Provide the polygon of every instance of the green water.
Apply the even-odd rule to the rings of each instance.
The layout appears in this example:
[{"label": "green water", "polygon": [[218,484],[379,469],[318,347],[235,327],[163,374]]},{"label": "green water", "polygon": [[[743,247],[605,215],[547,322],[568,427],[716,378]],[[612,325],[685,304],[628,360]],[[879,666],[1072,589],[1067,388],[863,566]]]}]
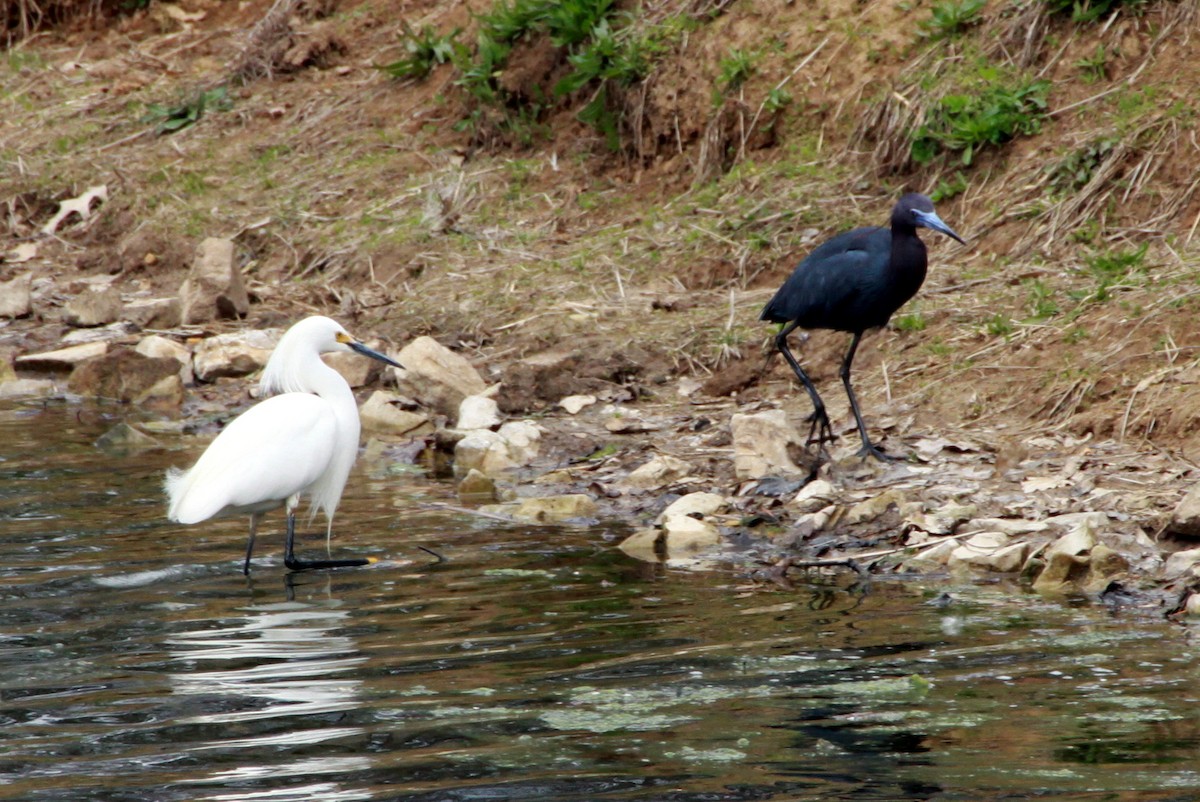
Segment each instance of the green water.
[{"label": "green water", "polygon": [[[189,464],[200,446],[163,436],[164,449],[114,455],[92,444],[129,410],[111,407],[9,404],[0,418],[0,799],[39,800],[931,800],[1031,799],[1186,800],[1200,798],[1200,708],[1192,630],[1162,623],[1154,614],[1044,601],[1008,584],[947,585],[930,579],[853,584],[851,576],[817,578],[790,591],[753,585],[734,573],[689,574],[638,563],[615,548],[623,530],[510,527],[433,507],[452,498],[451,487],[393,468],[386,456],[359,461],[334,527],[333,552],[380,559],[369,568],[289,575],[283,567],[279,515],[268,517],[249,580],[240,573],[246,522],[234,520],[183,527],[166,522],[160,486],[164,467]],[[313,526],[303,550],[324,553],[323,526]]]}]

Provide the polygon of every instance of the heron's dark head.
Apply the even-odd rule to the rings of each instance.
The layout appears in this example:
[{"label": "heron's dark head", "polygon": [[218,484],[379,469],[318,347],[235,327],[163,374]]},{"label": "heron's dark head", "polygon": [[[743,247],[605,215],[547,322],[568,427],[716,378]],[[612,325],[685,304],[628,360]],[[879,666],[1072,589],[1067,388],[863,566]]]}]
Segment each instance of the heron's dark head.
[{"label": "heron's dark head", "polygon": [[941,232],[961,243],[966,242],[936,214],[932,201],[927,197],[918,193],[908,193],[901,197],[892,212],[892,224],[901,226],[922,227]]}]

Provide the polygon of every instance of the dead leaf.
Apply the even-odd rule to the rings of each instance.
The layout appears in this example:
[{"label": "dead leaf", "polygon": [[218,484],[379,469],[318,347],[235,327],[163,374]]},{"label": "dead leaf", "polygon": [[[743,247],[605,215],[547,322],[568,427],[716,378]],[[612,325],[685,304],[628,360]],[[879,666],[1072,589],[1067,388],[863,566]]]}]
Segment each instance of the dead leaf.
[{"label": "dead leaf", "polygon": [[38,249],[37,244],[31,242],[29,243],[21,243],[11,250],[4,254],[3,261],[11,263],[20,263],[28,261],[36,257]]},{"label": "dead leaf", "polygon": [[78,197],[60,202],[60,209],[42,229],[42,234],[53,235],[61,223],[72,213],[78,214],[81,219],[85,221],[90,217],[92,201],[105,202],[108,197],[106,184],[91,187]]}]

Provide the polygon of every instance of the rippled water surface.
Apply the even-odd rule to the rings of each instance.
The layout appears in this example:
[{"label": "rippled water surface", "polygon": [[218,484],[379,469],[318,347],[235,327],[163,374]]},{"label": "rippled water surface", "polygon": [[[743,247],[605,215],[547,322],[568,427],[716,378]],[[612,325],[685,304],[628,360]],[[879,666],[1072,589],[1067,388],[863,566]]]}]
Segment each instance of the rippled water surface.
[{"label": "rippled water surface", "polygon": [[[865,588],[844,577],[787,591],[746,586],[735,574],[682,574],[634,562],[616,549],[616,529],[515,528],[434,508],[450,488],[393,469],[384,458],[360,460],[337,517],[332,550],[379,557],[373,567],[287,575],[279,535],[261,534],[252,577],[240,574],[246,522],[238,519],[182,528],[164,521],[159,477],[168,464],[188,465],[199,446],[129,454],[107,453],[92,444],[119,419],[117,408],[8,405],[0,417],[0,800],[383,800],[1200,799],[1200,688],[1189,631],[1140,615],[1043,601],[1008,586],[947,586],[930,581],[877,581]],[[322,525],[303,541],[304,552],[324,551]],[[418,544],[446,557],[437,564]]]}]

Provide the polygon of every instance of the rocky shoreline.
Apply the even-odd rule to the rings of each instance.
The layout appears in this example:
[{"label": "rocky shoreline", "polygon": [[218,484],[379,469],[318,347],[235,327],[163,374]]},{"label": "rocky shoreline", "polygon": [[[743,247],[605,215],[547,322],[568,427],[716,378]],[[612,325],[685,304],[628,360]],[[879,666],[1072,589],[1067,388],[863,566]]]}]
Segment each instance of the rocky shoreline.
[{"label": "rocky shoreline", "polygon": [[[691,377],[673,377],[653,394],[611,390],[560,397],[536,415],[505,415],[505,382],[489,382],[470,360],[426,336],[386,351],[406,367],[401,372],[346,353],[328,359],[362,395],[361,410],[365,438],[408,445],[401,452],[455,481],[461,505],[482,515],[535,524],[568,524],[620,519],[634,531],[620,547],[638,559],[694,570],[732,563],[762,580],[786,584],[789,570],[843,566],[877,574],[963,575],[982,581],[1006,575],[1047,596],[1079,596],[1176,615],[1200,612],[1196,589],[1200,552],[1188,539],[1200,536],[1200,494],[1184,494],[1191,465],[1171,455],[1054,432],[996,433],[910,430],[906,421],[882,420],[893,449],[911,452],[907,461],[884,464],[856,459],[851,437],[844,437],[816,470],[796,421],[806,412],[803,396],[781,381],[774,400],[705,396]],[[150,432],[123,423],[109,438],[148,438],[193,430],[181,420],[229,418],[248,402],[247,389],[284,329],[253,329],[238,321],[249,303],[228,247],[206,239],[177,297],[153,299],[124,296],[113,286],[82,286],[41,319],[30,315],[44,300],[31,273],[6,282],[0,366],[0,400],[62,396],[109,399],[161,412],[165,422]]]}]

